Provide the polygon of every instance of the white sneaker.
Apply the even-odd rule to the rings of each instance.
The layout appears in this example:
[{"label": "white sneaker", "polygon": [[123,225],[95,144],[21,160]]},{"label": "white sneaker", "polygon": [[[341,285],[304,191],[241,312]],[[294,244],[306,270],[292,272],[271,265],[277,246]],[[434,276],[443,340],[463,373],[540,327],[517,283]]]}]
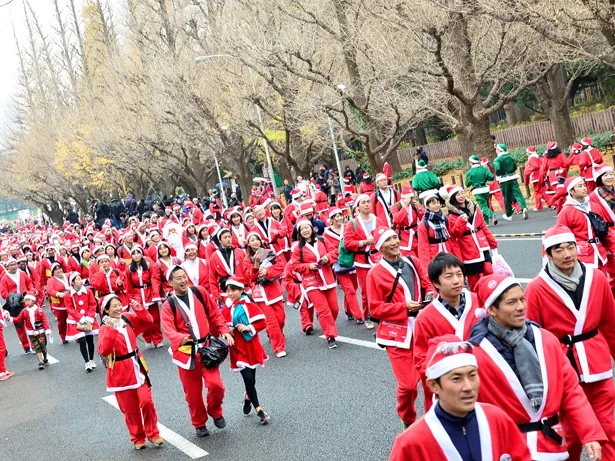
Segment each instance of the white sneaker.
[{"label": "white sneaker", "polygon": [[512,217],[510,215],[510,217],[505,214],[503,214],[502,217],[503,219],[508,221],[512,221]]},{"label": "white sneaker", "polygon": [[92,369],[98,368],[97,367],[95,363],[94,360],[91,360],[90,363]]},{"label": "white sneaker", "polygon": [[529,219],[527,218],[529,217],[527,208],[524,208],[522,211],[524,221],[525,220]]},{"label": "white sneaker", "polygon": [[90,373],[92,370],[91,364],[89,361],[85,363],[85,371],[88,373]]},{"label": "white sneaker", "polygon": [[288,356],[286,355],[288,354],[284,351],[282,351],[278,353],[277,352],[276,357],[281,358]]},{"label": "white sneaker", "polygon": [[367,329],[369,330],[374,329],[375,325],[371,320],[365,320],[364,324],[366,328]]}]

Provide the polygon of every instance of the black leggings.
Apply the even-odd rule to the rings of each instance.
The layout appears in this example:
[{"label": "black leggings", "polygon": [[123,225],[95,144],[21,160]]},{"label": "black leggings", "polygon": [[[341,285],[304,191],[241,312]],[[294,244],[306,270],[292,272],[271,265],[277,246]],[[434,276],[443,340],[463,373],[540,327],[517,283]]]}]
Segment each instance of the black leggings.
[{"label": "black leggings", "polygon": [[86,336],[77,340],[80,346],[80,351],[83,358],[85,362],[93,360],[95,348],[94,347],[94,337],[91,335],[86,335]]},{"label": "black leggings", "polygon": [[256,379],[255,374],[257,369],[245,368],[240,371],[240,372],[244,381],[246,392],[250,401],[255,409],[260,406],[258,399],[257,392],[255,387]]}]

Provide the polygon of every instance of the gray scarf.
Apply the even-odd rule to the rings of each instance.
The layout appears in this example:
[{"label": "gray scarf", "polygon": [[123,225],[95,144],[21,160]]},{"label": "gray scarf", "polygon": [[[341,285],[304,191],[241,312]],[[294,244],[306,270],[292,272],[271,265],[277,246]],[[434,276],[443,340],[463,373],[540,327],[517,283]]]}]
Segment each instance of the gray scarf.
[{"label": "gray scarf", "polygon": [[554,281],[561,285],[567,290],[571,292],[575,292],[576,291],[583,273],[580,263],[577,261],[571,274],[567,275],[560,271],[558,267],[554,264],[552,260],[549,260],[547,264],[549,274]]},{"label": "gray scarf", "polygon": [[514,359],[521,383],[526,394],[534,408],[538,409],[541,405],[543,400],[544,392],[540,363],[537,354],[529,341],[525,337],[527,330],[527,324],[518,329],[514,329],[506,328],[499,324],[494,318],[490,316],[488,324],[488,330],[498,338],[504,345],[513,349]]}]

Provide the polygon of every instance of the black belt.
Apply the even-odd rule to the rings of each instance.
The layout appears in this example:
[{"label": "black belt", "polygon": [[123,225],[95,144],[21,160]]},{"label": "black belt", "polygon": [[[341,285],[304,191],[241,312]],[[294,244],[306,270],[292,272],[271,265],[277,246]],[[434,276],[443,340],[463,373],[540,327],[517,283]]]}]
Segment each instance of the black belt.
[{"label": "black belt", "polygon": [[536,432],[542,432],[545,436],[550,438],[561,446],[563,446],[564,439],[553,429],[553,426],[559,423],[558,413],[549,418],[544,418],[540,421],[523,424],[518,425],[519,430],[523,433]]},{"label": "black belt", "polygon": [[615,226],[615,222],[607,222],[606,225],[607,223],[607,227],[611,227]]},{"label": "black belt", "polygon": [[439,244],[447,242],[450,239],[436,238],[428,237],[428,240],[429,244]]},{"label": "black belt", "polygon": [[567,335],[563,337],[559,338],[559,341],[567,346],[567,356],[578,376],[581,376],[577,366],[573,351],[573,345],[576,343],[582,342],[592,338],[596,336],[599,332],[598,328],[594,328],[594,329],[578,335]]},{"label": "black belt", "polygon": [[151,382],[147,371],[142,361],[138,356],[139,351],[137,347],[136,349],[131,352],[130,353],[114,357],[113,360],[115,362],[121,361],[137,356],[137,362],[141,371],[145,377],[145,380],[148,386],[151,387]]},{"label": "black belt", "polygon": [[122,355],[114,357],[114,362],[121,361],[131,358],[137,355],[138,351],[138,348],[133,351],[127,354]]},{"label": "black belt", "polygon": [[472,230],[468,230],[463,233],[462,236],[465,236],[475,234],[482,230],[483,228],[483,226],[482,225],[477,228]]},{"label": "black belt", "polygon": [[375,254],[379,252],[378,250],[374,249],[373,250],[367,251],[359,251],[355,253],[357,254],[361,254],[366,255],[366,256]]},{"label": "black belt", "polygon": [[146,283],[146,284],[138,286],[134,286],[134,288],[142,289],[143,288],[151,287],[153,285],[150,283]]},{"label": "black belt", "polygon": [[397,228],[397,230],[404,231],[410,230],[416,228],[417,226],[415,223],[414,225],[408,226],[402,226]]},{"label": "black belt", "polygon": [[598,238],[592,238],[594,239],[590,239],[589,238],[588,243],[592,244],[596,244],[600,243],[600,239]]}]

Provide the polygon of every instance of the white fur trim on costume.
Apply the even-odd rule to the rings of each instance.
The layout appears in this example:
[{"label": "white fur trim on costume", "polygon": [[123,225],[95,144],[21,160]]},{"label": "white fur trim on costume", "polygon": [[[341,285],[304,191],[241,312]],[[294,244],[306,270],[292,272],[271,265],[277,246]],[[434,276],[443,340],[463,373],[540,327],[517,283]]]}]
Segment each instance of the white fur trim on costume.
[{"label": "white fur trim on costume", "polygon": [[578,176],[573,179],[570,182],[567,187],[567,192],[569,192],[578,184],[582,181],[584,181],[584,178],[580,176]]},{"label": "white fur trim on costume", "polygon": [[446,374],[455,369],[467,366],[473,366],[478,368],[477,360],[474,354],[468,353],[460,353],[445,357],[444,359],[440,360],[426,370],[426,377],[429,379],[436,379]]},{"label": "white fur trim on costume", "polygon": [[508,277],[502,281],[495,289],[487,299],[484,304],[484,309],[488,309],[502,293],[510,287],[515,285],[519,285],[518,280],[512,277]]},{"label": "white fur trim on costume", "polygon": [[391,229],[389,229],[380,235],[378,239],[375,243],[375,246],[378,251],[380,251],[382,244],[389,238],[395,235],[397,235],[396,232]]},{"label": "white fur trim on costume", "polygon": [[545,250],[553,246],[569,242],[576,243],[576,239],[574,234],[570,233],[566,233],[558,234],[554,235],[543,240],[543,246]]}]

